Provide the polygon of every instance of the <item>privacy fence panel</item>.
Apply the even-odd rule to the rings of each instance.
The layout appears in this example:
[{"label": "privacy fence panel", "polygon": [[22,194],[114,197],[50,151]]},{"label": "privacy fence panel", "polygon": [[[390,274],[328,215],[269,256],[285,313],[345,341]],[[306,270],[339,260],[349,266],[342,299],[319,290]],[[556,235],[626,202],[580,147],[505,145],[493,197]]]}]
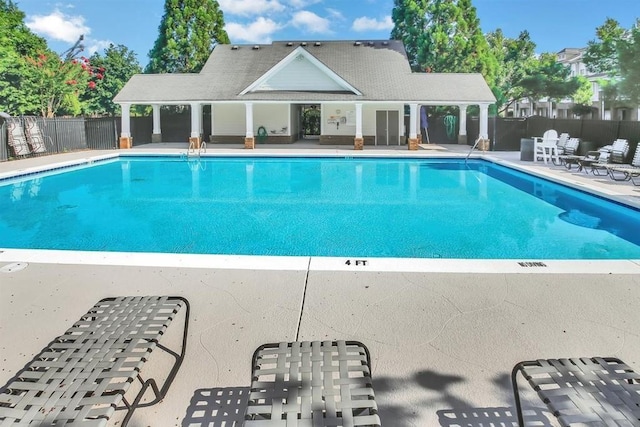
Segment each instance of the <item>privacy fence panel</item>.
[{"label": "privacy fence panel", "polygon": [[53,135],[52,138],[57,148],[57,152],[66,152],[88,149],[85,131],[85,118],[54,118],[44,120],[43,132],[48,135]]},{"label": "privacy fence panel", "polygon": [[116,118],[110,117],[104,118],[89,118],[85,119],[85,129],[87,145],[88,149],[95,149],[100,150],[113,149],[118,147],[118,135]]}]

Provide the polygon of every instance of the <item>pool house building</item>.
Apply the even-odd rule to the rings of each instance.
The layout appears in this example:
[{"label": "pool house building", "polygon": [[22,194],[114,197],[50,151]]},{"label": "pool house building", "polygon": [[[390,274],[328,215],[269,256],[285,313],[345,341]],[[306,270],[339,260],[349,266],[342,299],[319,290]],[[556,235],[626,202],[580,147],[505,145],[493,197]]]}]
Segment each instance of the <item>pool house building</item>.
[{"label": "pool house building", "polygon": [[[466,119],[468,106],[479,106],[479,135],[488,135],[488,108],[495,98],[482,75],[474,73],[412,73],[402,42],[391,40],[374,41],[287,41],[261,45],[217,45],[199,74],[139,74],[132,77],[113,100],[122,107],[121,149],[132,146],[130,111],[132,105],[151,105],[153,109],[152,142],[176,142],[162,140],[161,106],[188,106],[190,110],[190,143],[199,148],[201,141],[244,144],[245,148],[254,148],[256,142],[290,144],[307,139],[317,140],[319,144],[353,145],[355,149],[362,149],[364,145],[399,145],[407,143],[409,149],[417,149],[421,137],[420,106],[459,106],[459,143],[467,143]],[[205,107],[210,113],[210,131],[205,140],[203,121]]]}]

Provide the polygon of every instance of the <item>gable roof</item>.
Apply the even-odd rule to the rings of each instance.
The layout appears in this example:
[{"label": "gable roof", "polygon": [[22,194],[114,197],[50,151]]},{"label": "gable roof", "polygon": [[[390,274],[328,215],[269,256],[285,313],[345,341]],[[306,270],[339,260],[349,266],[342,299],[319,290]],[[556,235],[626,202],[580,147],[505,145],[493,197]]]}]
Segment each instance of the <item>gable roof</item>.
[{"label": "gable roof", "polygon": [[[184,74],[134,75],[115,98],[113,102],[148,103],[170,103],[236,101],[347,102],[414,102],[428,104],[492,103],[496,100],[481,74],[429,73],[413,73],[408,62],[403,43],[392,40],[366,42],[340,41],[306,42],[276,42],[266,45],[217,45],[199,74]],[[251,91],[275,75],[281,66],[286,65],[295,51],[300,52],[328,76],[333,78],[345,87],[355,89],[347,91],[268,90]]]},{"label": "gable roof", "polygon": [[251,92],[284,90],[289,91],[302,90],[313,91],[315,84],[315,91],[330,92],[349,92],[356,95],[361,95],[361,93],[302,47],[298,47],[239,94],[242,95]]}]

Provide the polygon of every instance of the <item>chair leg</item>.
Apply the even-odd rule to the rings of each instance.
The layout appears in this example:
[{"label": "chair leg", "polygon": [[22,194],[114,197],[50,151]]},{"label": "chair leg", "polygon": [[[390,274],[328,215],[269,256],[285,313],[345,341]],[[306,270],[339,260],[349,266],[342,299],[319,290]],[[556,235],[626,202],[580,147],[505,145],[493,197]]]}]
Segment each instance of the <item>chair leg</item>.
[{"label": "chair leg", "polygon": [[518,427],[524,427],[524,421],[522,411],[521,402],[518,389],[517,382],[517,373],[522,369],[522,365],[523,364],[519,363],[513,368],[511,376],[514,397],[516,408],[516,413],[518,420]]}]

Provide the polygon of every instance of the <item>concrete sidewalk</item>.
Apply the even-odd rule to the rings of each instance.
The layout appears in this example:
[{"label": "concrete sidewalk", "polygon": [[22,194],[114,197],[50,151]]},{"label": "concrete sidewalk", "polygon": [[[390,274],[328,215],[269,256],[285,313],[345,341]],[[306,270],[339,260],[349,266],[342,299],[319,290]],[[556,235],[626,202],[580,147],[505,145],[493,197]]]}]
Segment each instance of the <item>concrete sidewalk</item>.
[{"label": "concrete sidewalk", "polygon": [[[99,300],[108,296],[164,294],[185,296],[191,302],[192,312],[186,360],[163,403],[136,412],[130,426],[165,426],[222,425],[222,421],[241,420],[250,379],[250,363],[253,350],[262,343],[294,340],[355,339],[366,343],[372,354],[374,386],[384,426],[404,426],[511,425],[515,422],[509,371],[520,360],[573,356],[616,356],[640,370],[640,275],[410,273],[242,270],[30,264],[24,270],[0,275],[0,359],[2,363],[0,383],[4,384],[52,339],[62,333]],[[543,415],[542,405],[530,414],[537,419]],[[149,363],[151,372],[156,350]],[[116,426],[120,413],[110,425]]]}]

